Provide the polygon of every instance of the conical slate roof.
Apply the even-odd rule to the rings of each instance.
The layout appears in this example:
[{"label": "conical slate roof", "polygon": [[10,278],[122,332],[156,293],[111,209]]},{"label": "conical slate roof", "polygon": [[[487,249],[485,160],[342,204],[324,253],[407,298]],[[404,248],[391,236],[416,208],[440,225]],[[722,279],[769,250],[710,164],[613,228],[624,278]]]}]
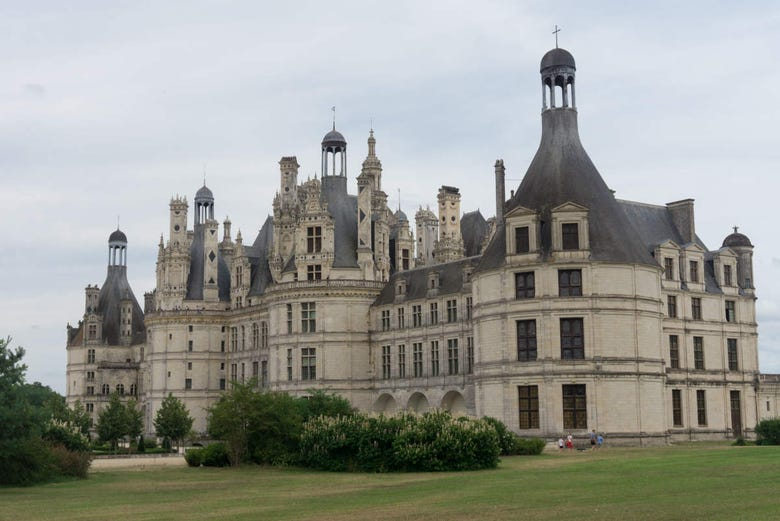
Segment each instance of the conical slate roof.
[{"label": "conical slate roof", "polygon": [[120,334],[121,306],[122,300],[127,299],[131,301],[133,309],[132,313],[133,333],[131,345],[143,343],[146,337],[143,312],[135,297],[127,279],[127,266],[109,265],[106,279],[100,291],[98,300],[97,313],[102,315],[103,321],[102,330],[103,340],[110,345],[118,345]]}]

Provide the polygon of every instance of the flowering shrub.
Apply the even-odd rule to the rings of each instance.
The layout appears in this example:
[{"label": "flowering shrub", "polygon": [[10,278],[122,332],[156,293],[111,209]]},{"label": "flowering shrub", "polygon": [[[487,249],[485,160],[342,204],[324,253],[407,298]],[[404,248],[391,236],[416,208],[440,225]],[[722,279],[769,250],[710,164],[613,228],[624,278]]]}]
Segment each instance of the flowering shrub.
[{"label": "flowering shrub", "polygon": [[303,465],[323,470],[338,471],[352,470],[377,472],[396,471],[431,471],[472,470],[495,467],[498,463],[499,439],[495,429],[485,421],[465,418],[454,418],[446,411],[435,411],[419,416],[407,413],[389,417],[385,416],[372,417],[360,413],[349,417],[316,417],[306,423],[301,438],[301,461]]}]

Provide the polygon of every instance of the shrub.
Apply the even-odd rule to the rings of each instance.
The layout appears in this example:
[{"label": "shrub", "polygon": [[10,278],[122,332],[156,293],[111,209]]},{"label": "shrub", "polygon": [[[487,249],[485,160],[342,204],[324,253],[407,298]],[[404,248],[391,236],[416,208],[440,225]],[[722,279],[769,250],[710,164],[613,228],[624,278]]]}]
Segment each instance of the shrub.
[{"label": "shrub", "polygon": [[203,452],[202,457],[202,462],[203,466],[212,467],[223,467],[229,465],[230,463],[227,450],[225,444],[221,443],[213,443],[202,449]]},{"label": "shrub", "polygon": [[184,456],[188,466],[193,467],[199,467],[203,462],[203,458],[205,449],[201,448],[194,448],[186,451]]},{"label": "shrub", "polygon": [[780,445],[780,418],[774,418],[772,419],[763,420],[756,425],[755,430],[757,437],[757,444],[762,445]]},{"label": "shrub", "polygon": [[86,478],[92,460],[92,456],[91,452],[70,450],[63,445],[58,444],[50,447],[50,451],[52,458],[52,462],[61,475],[72,476],[82,478]]},{"label": "shrub", "polygon": [[8,440],[0,442],[0,485],[30,485],[44,481],[50,478],[53,473],[52,456],[47,446],[38,437],[21,440]]},{"label": "shrub", "polygon": [[156,449],[158,446],[157,441],[155,438],[151,437],[146,437],[148,438],[144,438],[144,444],[146,449]]},{"label": "shrub", "polygon": [[140,436],[138,440],[137,447],[137,452],[141,453],[146,451],[145,441],[143,436]]},{"label": "shrub", "polygon": [[542,453],[547,443],[543,439],[537,438],[524,438],[516,437],[515,445],[513,454],[518,455],[538,455]]}]

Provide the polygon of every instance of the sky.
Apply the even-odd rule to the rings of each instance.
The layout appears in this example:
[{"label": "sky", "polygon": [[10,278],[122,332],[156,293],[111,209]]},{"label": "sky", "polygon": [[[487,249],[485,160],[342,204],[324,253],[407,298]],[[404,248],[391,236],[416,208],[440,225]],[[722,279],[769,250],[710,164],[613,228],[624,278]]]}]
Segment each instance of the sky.
[{"label": "sky", "polygon": [[226,1],[6,1],[0,4],[0,218],[4,224],[0,267],[0,334],[26,349],[27,378],[65,392],[66,324],[77,324],[84,311],[84,286],[105,281],[108,235],[119,226],[128,236],[128,277],[138,301],[154,287],[157,243],[168,227],[168,202],[177,193],[191,199],[204,180],[215,195],[215,212],[250,242],[271,210],[282,156],[297,155],[301,181],[320,172],[320,140],[330,128],[335,105],[336,126],[348,141],[349,191],[356,194],[356,177],[367,150],[368,130],[373,126],[390,204],[412,216],[419,206],[435,205],[438,187],[445,184],[461,188],[463,212],[479,209],[487,218],[495,214],[493,166],[497,158],[505,159],[508,192],[518,186],[539,144],[541,97],[539,60],[554,45],[553,28],[560,25],[559,44],[576,57],[580,136],[587,151],[616,197],[659,205],[686,198],[695,198],[696,231],[709,249],[717,249],[735,225],[753,242],[761,372],[780,373],[780,245],[775,230],[780,153],[777,55],[780,51],[780,3],[767,1],[735,2],[418,1],[288,2]]}]

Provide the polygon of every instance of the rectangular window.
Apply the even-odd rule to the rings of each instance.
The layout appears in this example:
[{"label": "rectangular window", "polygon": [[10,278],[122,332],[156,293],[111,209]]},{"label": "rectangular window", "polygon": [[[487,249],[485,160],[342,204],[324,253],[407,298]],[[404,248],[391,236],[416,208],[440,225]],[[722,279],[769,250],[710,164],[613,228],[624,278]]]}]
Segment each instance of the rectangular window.
[{"label": "rectangular window", "polygon": [[739,368],[738,360],[737,339],[729,338],[727,340],[727,344],[728,366],[730,371],[737,371]]},{"label": "rectangular window", "polygon": [[257,361],[253,361],[252,364],[252,378],[256,380],[258,379],[259,375],[259,362]]},{"label": "rectangular window", "polygon": [[391,379],[391,346],[387,345],[382,347],[382,375],[383,379]]},{"label": "rectangular window", "polygon": [[237,351],[238,345],[238,328],[236,327],[231,327],[231,351],[233,352]]},{"label": "rectangular window", "polygon": [[287,380],[292,382],[293,378],[293,349],[287,349]]},{"label": "rectangular window", "polygon": [[562,250],[579,250],[578,223],[564,223],[562,226]]},{"label": "rectangular window", "polygon": [[682,403],[681,390],[675,388],[672,392],[672,400],[673,422],[674,427],[682,427],[683,425]]},{"label": "rectangular window", "polygon": [[667,313],[669,318],[677,318],[677,303],[676,296],[670,294],[667,298]]},{"label": "rectangular window", "polygon": [[724,286],[732,286],[732,266],[730,265],[724,265]]},{"label": "rectangular window", "polygon": [[434,302],[430,304],[430,318],[429,325],[437,325],[438,323],[438,303]]},{"label": "rectangular window", "polygon": [[221,352],[225,352],[225,342],[223,339],[220,344]]},{"label": "rectangular window", "polygon": [[519,429],[539,429],[539,411],[538,386],[533,386],[518,386],[519,418]]},{"label": "rectangular window", "polygon": [[301,348],[301,380],[316,380],[316,348]]},{"label": "rectangular window", "polygon": [[410,250],[405,248],[401,250],[401,269],[404,270],[409,270],[410,266]]},{"label": "rectangular window", "polygon": [[692,320],[701,320],[702,318],[701,298],[697,297],[691,297],[691,302]]},{"label": "rectangular window", "polygon": [[267,388],[269,383],[268,378],[268,363],[266,359],[261,362],[261,378],[260,383],[262,388]]},{"label": "rectangular window", "polygon": [[677,335],[670,335],[669,338],[670,362],[671,368],[676,369],[680,368],[679,357],[679,339]]},{"label": "rectangular window", "polygon": [[413,371],[414,377],[418,378],[423,376],[423,343],[413,343]]},{"label": "rectangular window", "polygon": [[292,334],[293,330],[293,308],[292,304],[287,304],[286,307],[286,314],[287,332],[288,334]]},{"label": "rectangular window", "polygon": [[413,305],[412,308],[413,327],[420,327],[422,324],[422,305]]},{"label": "rectangular window", "polygon": [[188,325],[188,330],[189,332],[193,332],[193,325]]},{"label": "rectangular window", "polygon": [[535,279],[534,272],[515,273],[516,299],[530,298],[534,298],[535,294]]},{"label": "rectangular window", "polygon": [[245,350],[246,342],[246,329],[244,325],[240,326],[241,336],[241,350],[243,351]]},{"label": "rectangular window", "polygon": [[386,331],[390,330],[390,310],[382,310],[381,313],[381,325],[382,331]]},{"label": "rectangular window", "polygon": [[529,229],[526,225],[525,227],[519,227],[515,228],[515,253],[519,254],[526,253],[530,252]]},{"label": "rectangular window", "polygon": [[537,360],[536,320],[516,320],[517,342],[517,359],[521,361]]},{"label": "rectangular window", "polygon": [[404,343],[398,346],[398,378],[405,378],[406,366],[405,347]]},{"label": "rectangular window", "polygon": [[88,349],[87,354],[87,363],[90,364],[94,364],[96,359],[96,353],[95,349]]},{"label": "rectangular window", "polygon": [[269,330],[268,323],[264,321],[261,324],[261,345],[260,343],[261,348],[268,348],[269,344],[268,345],[269,335]]},{"label": "rectangular window", "polygon": [[87,386],[87,395],[94,395],[94,386]]},{"label": "rectangular window", "polygon": [[561,359],[584,359],[584,343],[583,318],[561,318],[560,323],[561,349]]},{"label": "rectangular window", "polygon": [[185,381],[185,389],[187,390],[191,390],[192,388],[192,379],[190,378],[186,378]]},{"label": "rectangular window", "polygon": [[93,413],[94,411],[94,403],[87,403],[86,406],[86,411],[89,413]]},{"label": "rectangular window", "polygon": [[233,363],[235,364],[231,364],[231,382],[233,382],[237,381],[237,364]]},{"label": "rectangular window", "polygon": [[581,270],[558,270],[559,296],[582,296],[582,283]]},{"label": "rectangular window", "polygon": [[448,374],[452,375],[459,374],[459,358],[458,339],[447,339],[448,355]]},{"label": "rectangular window", "polygon": [[88,340],[93,340],[97,339],[97,325],[95,324],[90,324],[88,327]]},{"label": "rectangular window", "polygon": [[256,349],[259,348],[260,337],[259,334],[259,328],[257,323],[253,323],[252,326],[252,336],[251,343],[252,349]]},{"label": "rectangular window", "polygon": [[664,257],[664,275],[666,280],[674,280],[674,258]]},{"label": "rectangular window", "polygon": [[447,323],[457,322],[457,300],[447,300],[446,304],[447,316]]},{"label": "rectangular window", "polygon": [[690,282],[699,282],[699,270],[698,265],[699,265],[698,261],[691,260],[689,263]]},{"label": "rectangular window", "polygon": [[225,390],[226,388],[226,382],[225,378],[221,378],[219,381],[219,390]]},{"label": "rectangular window", "polygon": [[225,363],[223,362],[224,363],[220,363],[220,370],[224,370],[225,368]]},{"label": "rectangular window", "polygon": [[307,265],[307,280],[309,281],[322,280],[322,266],[318,264],[316,265]]},{"label": "rectangular window", "polygon": [[695,336],[693,337],[694,353],[694,365],[695,369],[700,370],[705,370],[704,346],[703,341],[703,337]]},{"label": "rectangular window", "polygon": [[473,298],[471,297],[466,297],[466,320],[471,320],[472,318]]},{"label": "rectangular window", "polygon": [[316,332],[316,303],[312,302],[301,303],[301,333],[312,333]]},{"label": "rectangular window", "polygon": [[398,328],[401,329],[405,328],[405,309],[403,308],[398,308],[397,311],[397,320]]},{"label": "rectangular window", "polygon": [[192,362],[188,362],[187,364],[187,368],[188,370],[192,370]]},{"label": "rectangular window", "polygon": [[320,253],[322,249],[322,228],[319,226],[312,226],[307,228],[307,253]]},{"label": "rectangular window", "polygon": [[440,371],[439,360],[439,341],[431,341],[431,376],[439,376]]},{"label": "rectangular window", "polygon": [[93,381],[95,378],[95,372],[93,371],[88,371],[87,374],[87,380],[89,381]]},{"label": "rectangular window", "polygon": [[467,347],[466,364],[467,362],[466,371],[467,374],[473,374],[474,368],[474,341],[473,337],[467,337]]},{"label": "rectangular window", "polygon": [[735,301],[731,300],[725,300],[725,317],[727,322],[735,322],[736,318]]},{"label": "rectangular window", "polygon": [[697,417],[699,426],[707,426],[706,396],[706,390],[696,390],[697,402]]},{"label": "rectangular window", "polygon": [[191,352],[193,351],[193,342],[194,341],[190,340],[188,342],[188,351]]},{"label": "rectangular window", "polygon": [[570,384],[562,386],[563,406],[563,425],[564,429],[587,429],[587,413],[586,386],[583,384]]}]

